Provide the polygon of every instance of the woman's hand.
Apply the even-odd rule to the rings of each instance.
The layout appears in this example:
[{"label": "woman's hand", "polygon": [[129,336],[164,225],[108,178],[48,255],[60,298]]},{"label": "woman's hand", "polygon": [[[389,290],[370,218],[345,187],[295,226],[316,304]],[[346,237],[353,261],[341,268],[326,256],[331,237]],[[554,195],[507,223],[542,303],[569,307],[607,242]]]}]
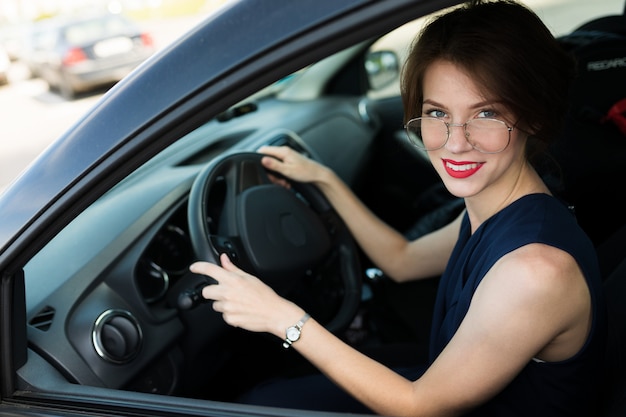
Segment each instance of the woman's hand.
[{"label": "woman's hand", "polygon": [[191,272],[207,275],[216,280],[218,284],[205,286],[202,291],[202,296],[206,299],[213,300],[213,310],[222,313],[224,321],[229,325],[256,332],[269,332],[281,338],[285,337],[285,329],[295,323],[305,313],[301,308],[277,295],[271,288],[254,276],[243,271],[234,265],[226,254],[221,254],[220,259],[222,266],[206,262],[196,262],[190,266]]},{"label": "woman's hand", "polygon": [[[267,169],[278,173],[289,179],[300,182],[310,183],[318,183],[322,181],[328,170],[326,167],[308,158],[289,147],[285,146],[276,147],[272,146],[265,146],[259,149],[259,152],[270,156],[262,158],[262,164]],[[287,185],[284,181],[275,180],[282,185]]]}]

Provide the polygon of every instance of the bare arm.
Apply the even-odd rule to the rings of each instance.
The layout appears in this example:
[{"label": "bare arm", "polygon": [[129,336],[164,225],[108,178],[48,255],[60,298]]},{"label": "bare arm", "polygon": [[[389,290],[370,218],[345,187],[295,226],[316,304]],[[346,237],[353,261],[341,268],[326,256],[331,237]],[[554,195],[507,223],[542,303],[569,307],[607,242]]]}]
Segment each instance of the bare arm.
[{"label": "bare arm", "polygon": [[[309,320],[303,330],[302,336],[293,346],[331,379],[373,410],[383,415],[432,416],[451,416],[458,415],[488,400],[511,381],[534,355],[546,360],[563,360],[575,354],[584,344],[590,321],[590,305],[588,289],[575,261],[568,255],[557,249],[536,244],[516,250],[499,261],[479,285],[467,315],[454,337],[424,376],[416,381],[409,381],[346,345],[314,320]],[[212,275],[220,284],[204,288],[203,297],[215,300],[214,306],[229,324],[255,331],[265,331],[284,339],[285,329],[296,322],[304,313],[301,308],[281,298],[257,279],[239,270],[223,256],[224,270],[216,265],[205,263],[193,264],[192,271]]]},{"label": "bare arm", "polygon": [[461,217],[448,226],[411,243],[402,235],[375,216],[356,196],[342,180],[331,170],[305,157],[286,147],[267,147],[260,150],[264,153],[275,157],[273,158],[264,158],[263,163],[265,167],[297,181],[314,183],[324,194],[345,222],[355,239],[371,260],[389,276],[397,281],[432,277],[442,274],[458,236]]}]

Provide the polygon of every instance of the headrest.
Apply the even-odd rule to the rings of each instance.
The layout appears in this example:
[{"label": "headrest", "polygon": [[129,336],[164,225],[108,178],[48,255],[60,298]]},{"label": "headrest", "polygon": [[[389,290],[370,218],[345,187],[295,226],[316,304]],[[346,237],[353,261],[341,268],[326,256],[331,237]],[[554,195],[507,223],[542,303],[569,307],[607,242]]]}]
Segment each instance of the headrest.
[{"label": "headrest", "polygon": [[574,31],[599,31],[618,34],[626,35],[626,14],[622,15],[614,15],[602,17],[595,19],[584,24]]}]

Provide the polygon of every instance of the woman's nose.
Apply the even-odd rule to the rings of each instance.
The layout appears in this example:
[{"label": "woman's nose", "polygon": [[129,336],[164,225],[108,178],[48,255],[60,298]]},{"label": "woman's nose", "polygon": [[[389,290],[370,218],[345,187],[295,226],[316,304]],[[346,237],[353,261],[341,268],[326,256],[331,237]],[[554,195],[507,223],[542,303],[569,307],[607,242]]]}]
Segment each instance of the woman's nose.
[{"label": "woman's nose", "polygon": [[447,149],[451,152],[456,153],[466,152],[473,149],[471,145],[467,139],[467,132],[465,128],[465,124],[449,124],[448,127],[449,136],[446,145]]}]

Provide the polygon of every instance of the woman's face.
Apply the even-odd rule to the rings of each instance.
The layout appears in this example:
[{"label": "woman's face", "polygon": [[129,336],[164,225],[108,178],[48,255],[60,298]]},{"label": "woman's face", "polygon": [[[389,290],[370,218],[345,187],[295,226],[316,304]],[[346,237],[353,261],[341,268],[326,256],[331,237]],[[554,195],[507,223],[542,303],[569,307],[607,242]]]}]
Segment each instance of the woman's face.
[{"label": "woman's face", "polygon": [[[524,150],[527,135],[515,128],[510,133],[510,142],[503,151],[491,154],[483,153],[475,149],[468,140],[463,126],[449,126],[450,135],[444,147],[428,152],[431,162],[449,191],[457,197],[466,198],[494,192],[510,190],[514,185],[522,166],[526,163]],[[473,119],[493,118],[506,122],[501,135],[507,140],[509,133],[505,127],[515,125],[515,119],[502,104],[487,97],[467,74],[457,66],[449,61],[439,60],[430,65],[424,75],[423,83],[424,103],[421,110],[421,117],[433,117],[455,125],[461,125]],[[472,139],[484,140],[474,131]]]}]

